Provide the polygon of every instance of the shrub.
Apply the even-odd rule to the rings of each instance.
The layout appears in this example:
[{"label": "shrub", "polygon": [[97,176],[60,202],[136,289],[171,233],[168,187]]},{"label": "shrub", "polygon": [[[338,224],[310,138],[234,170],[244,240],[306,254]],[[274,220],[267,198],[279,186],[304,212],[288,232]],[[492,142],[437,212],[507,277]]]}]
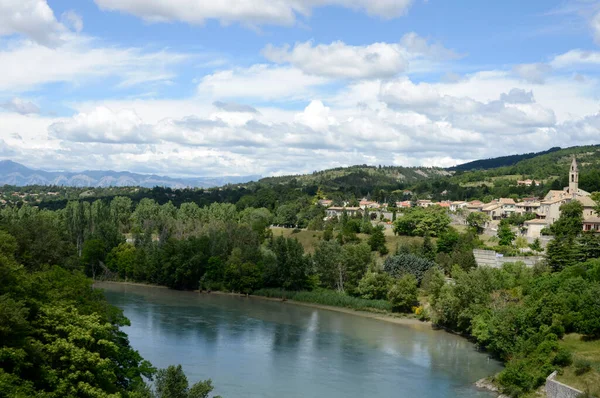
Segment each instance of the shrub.
[{"label": "shrub", "polygon": [[559,349],[554,358],[553,363],[554,364],[558,366],[565,367],[571,365],[573,361],[572,360],[572,355],[570,351],[566,349],[562,348],[560,349]]},{"label": "shrub", "polygon": [[419,284],[424,276],[426,271],[434,267],[435,263],[434,262],[412,254],[396,254],[398,255],[388,257],[384,263],[384,271],[394,277],[399,278],[405,275],[409,274],[414,276]]},{"label": "shrub", "polygon": [[402,312],[409,312],[417,300],[417,280],[412,274],[408,274],[397,280],[391,288],[388,294],[388,299],[392,307],[393,311]]},{"label": "shrub", "polygon": [[592,369],[592,364],[590,360],[584,359],[576,359],[574,363],[575,369],[575,373],[578,375],[582,375],[588,372]]},{"label": "shrub", "polygon": [[384,300],[387,298],[387,294],[393,282],[392,278],[387,273],[380,273],[368,272],[359,282],[358,288],[357,290],[361,298],[371,300]]}]

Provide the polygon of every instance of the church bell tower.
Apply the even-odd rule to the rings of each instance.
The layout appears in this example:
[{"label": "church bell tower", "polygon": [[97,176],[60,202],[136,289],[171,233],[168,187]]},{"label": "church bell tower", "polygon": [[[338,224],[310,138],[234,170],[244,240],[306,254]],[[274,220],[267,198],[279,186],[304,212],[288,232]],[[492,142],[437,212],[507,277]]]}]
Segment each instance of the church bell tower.
[{"label": "church bell tower", "polygon": [[577,163],[575,157],[573,157],[573,158],[570,170],[569,181],[569,194],[573,196],[577,195],[578,189],[578,178],[579,176]]}]

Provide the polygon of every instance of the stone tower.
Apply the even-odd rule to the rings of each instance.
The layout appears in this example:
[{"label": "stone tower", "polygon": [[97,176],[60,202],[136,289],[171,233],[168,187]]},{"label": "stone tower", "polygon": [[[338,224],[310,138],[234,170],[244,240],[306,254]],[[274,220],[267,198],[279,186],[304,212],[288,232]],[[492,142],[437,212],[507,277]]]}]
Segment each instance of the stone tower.
[{"label": "stone tower", "polygon": [[573,158],[570,170],[569,181],[569,194],[573,196],[577,195],[578,191],[578,178],[579,176],[577,163],[575,157],[573,157]]}]

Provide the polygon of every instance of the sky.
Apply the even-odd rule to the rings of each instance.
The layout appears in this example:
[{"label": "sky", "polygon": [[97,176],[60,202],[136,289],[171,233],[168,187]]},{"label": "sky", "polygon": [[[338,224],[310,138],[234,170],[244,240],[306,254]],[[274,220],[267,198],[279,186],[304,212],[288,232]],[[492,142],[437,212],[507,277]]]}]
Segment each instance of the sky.
[{"label": "sky", "polygon": [[109,169],[174,176],[273,175],[295,174],[355,164],[446,167],[471,160],[578,145],[600,144],[600,0],[459,0],[205,0],[0,0],[0,157],[45,170]]}]

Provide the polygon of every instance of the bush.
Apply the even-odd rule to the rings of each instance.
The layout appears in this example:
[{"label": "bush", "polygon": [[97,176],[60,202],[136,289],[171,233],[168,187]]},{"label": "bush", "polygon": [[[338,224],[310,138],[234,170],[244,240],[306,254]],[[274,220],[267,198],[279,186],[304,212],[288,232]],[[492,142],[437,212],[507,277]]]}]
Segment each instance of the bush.
[{"label": "bush", "polygon": [[413,275],[407,274],[395,282],[388,294],[388,299],[392,307],[393,311],[402,312],[410,312],[411,309],[417,301],[417,280]]},{"label": "bush", "polygon": [[385,312],[392,312],[392,307],[389,302],[382,300],[369,300],[350,296],[344,293],[340,292],[322,289],[313,291],[288,291],[281,289],[261,289],[252,293],[257,296],[286,299],[308,303],[341,307],[364,311]]},{"label": "bush", "polygon": [[584,359],[576,359],[574,363],[575,369],[575,373],[578,375],[582,375],[592,370],[592,364],[590,360]]},{"label": "bush", "polygon": [[572,355],[570,351],[566,349],[562,348],[560,349],[559,349],[555,357],[554,356],[553,364],[557,365],[558,366],[565,367],[571,365],[573,361],[572,360]]},{"label": "bush", "polygon": [[434,267],[435,263],[434,262],[412,254],[396,254],[398,255],[388,257],[384,263],[384,271],[393,277],[398,278],[408,274],[413,275],[419,284],[424,276],[426,271]]},{"label": "bush", "polygon": [[393,282],[392,278],[387,273],[380,273],[368,272],[359,282],[358,288],[357,290],[361,298],[371,300],[386,300],[388,292]]}]

